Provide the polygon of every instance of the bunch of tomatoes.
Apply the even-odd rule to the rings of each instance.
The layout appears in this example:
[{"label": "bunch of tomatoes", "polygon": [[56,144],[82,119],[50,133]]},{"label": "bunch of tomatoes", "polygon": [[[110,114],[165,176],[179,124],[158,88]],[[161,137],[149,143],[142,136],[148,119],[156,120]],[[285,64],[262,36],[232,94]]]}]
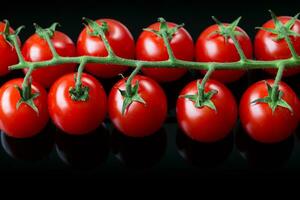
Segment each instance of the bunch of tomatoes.
[{"label": "bunch of tomatoes", "polygon": [[[143,75],[136,75],[131,82],[133,88],[137,85],[137,92],[144,102],[134,101],[122,112],[124,97],[121,92],[125,90],[126,77],[113,85],[108,97],[98,79],[111,78],[123,73],[127,70],[126,66],[107,64],[87,63],[81,81],[83,86],[88,88],[89,97],[84,101],[75,101],[71,98],[69,90],[75,86],[76,64],[70,63],[44,68],[39,68],[33,71],[31,89],[33,94],[39,94],[33,100],[38,112],[26,103],[20,103],[21,96],[17,87],[22,88],[23,78],[14,79],[3,84],[0,90],[0,129],[9,136],[20,138],[32,137],[42,131],[50,118],[57,127],[66,133],[74,135],[83,135],[95,130],[104,120],[107,114],[115,127],[124,134],[131,137],[144,137],[153,134],[161,128],[167,116],[167,101],[165,93],[158,83],[178,80],[187,72],[187,68],[142,68]],[[182,90],[178,98],[176,107],[178,124],[185,134],[194,140],[201,142],[215,142],[223,139],[229,134],[237,122],[238,112],[242,124],[247,133],[255,140],[265,143],[274,143],[282,141],[289,137],[297,127],[300,117],[300,104],[295,92],[286,84],[280,81],[278,90],[282,92],[282,99],[289,104],[292,110],[279,106],[274,110],[266,103],[261,102],[253,103],[256,99],[267,97],[268,93],[268,85],[273,86],[274,80],[260,81],[250,86],[243,95],[238,109],[236,100],[225,84],[239,80],[247,72],[243,70],[224,70],[215,70],[205,85],[204,92],[215,90],[210,99],[216,109],[206,106],[195,107],[195,102],[185,96],[197,94],[200,80],[196,80],[186,85]],[[212,34],[219,30],[219,25],[212,25],[204,30],[199,36],[195,45],[188,31],[181,27],[169,37],[169,42],[175,58],[187,61],[216,62],[233,62],[241,59],[232,39],[225,40],[224,36],[220,34]],[[145,30],[141,33],[136,42],[128,29],[121,22],[111,19],[103,19],[95,21],[100,24],[106,21],[108,28],[105,34],[111,47],[116,55],[123,58],[147,61],[161,61],[169,59],[169,55],[163,39],[153,32]],[[258,30],[253,46],[250,38],[242,28],[236,26],[236,31],[242,34],[235,35],[247,59],[253,59],[253,52],[257,60],[272,60],[290,58],[291,53],[285,40],[273,40],[277,36],[264,30]],[[76,45],[65,33],[54,31],[51,40],[56,51],[61,57],[89,56],[106,57],[108,53],[103,40],[99,37],[90,34],[86,26],[80,34]],[[50,60],[53,56],[47,42],[37,34],[33,34],[21,46],[21,53],[26,61],[34,62]],[[0,76],[4,76],[9,72],[8,67],[18,63],[18,57],[15,49],[6,40],[4,36],[0,34]],[[289,36],[296,51],[300,55],[300,37]],[[300,68],[284,70],[284,76],[289,76],[300,72]],[[296,20],[291,29],[300,35],[300,21]],[[159,31],[160,22],[149,25],[148,29]],[[274,23],[271,19],[262,26],[265,28],[274,28]],[[284,16],[277,19],[284,24],[292,18]],[[174,23],[166,22],[169,29],[176,27]],[[0,22],[0,32],[4,30],[5,24]],[[200,73],[204,74],[207,72],[201,69]],[[267,71],[274,74],[274,70]],[[25,74],[29,69],[24,69]]]}]

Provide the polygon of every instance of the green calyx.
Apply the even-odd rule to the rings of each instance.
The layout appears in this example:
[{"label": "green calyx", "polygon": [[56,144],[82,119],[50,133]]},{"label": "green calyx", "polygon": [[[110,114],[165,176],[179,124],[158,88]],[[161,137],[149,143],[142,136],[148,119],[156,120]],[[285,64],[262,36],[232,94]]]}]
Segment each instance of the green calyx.
[{"label": "green calyx", "polygon": [[71,87],[69,90],[70,95],[72,100],[77,101],[87,101],[89,98],[89,87],[86,86],[82,86],[82,85],[78,87]]},{"label": "green calyx", "polygon": [[[69,89],[69,93],[72,100],[77,101],[83,101],[83,102],[88,100],[89,98],[89,87],[85,86],[83,86],[81,82],[79,84],[75,84],[75,87],[70,87]],[[75,74],[75,83],[77,83],[77,77]]]},{"label": "green calyx", "polygon": [[143,98],[139,95],[138,90],[139,86],[139,82],[137,80],[136,83],[133,87],[131,86],[130,86],[131,88],[129,92],[127,89],[123,90],[119,89],[119,90],[121,94],[124,98],[122,108],[122,114],[124,115],[127,108],[134,102],[138,102],[143,104],[147,104],[146,103]]},{"label": "green calyx", "polygon": [[91,36],[100,36],[103,34],[101,33],[106,33],[108,30],[108,26],[107,22],[103,21],[101,21],[101,25],[99,25],[96,21],[90,20],[92,19],[86,18],[84,16],[83,21],[86,22],[87,29],[87,33]]},{"label": "green calyx", "polygon": [[211,99],[214,95],[218,93],[217,90],[211,90],[207,92],[204,91],[204,88],[201,87],[200,81],[197,81],[197,88],[198,90],[197,94],[191,95],[187,95],[179,96],[185,98],[186,98],[194,102],[195,102],[195,107],[200,108],[206,106],[213,110],[217,112],[217,110],[214,104]]},{"label": "green calyx", "polygon": [[3,32],[0,32],[1,36],[2,34],[4,38],[13,49],[14,47],[13,37],[17,37],[23,28],[25,28],[25,26],[21,26],[16,29],[12,34],[10,31],[10,24],[8,20],[4,20],[5,24],[5,27]]},{"label": "green calyx", "polygon": [[158,17],[158,22],[160,22],[160,27],[159,31],[153,29],[145,28],[143,30],[151,32],[160,37],[163,38],[163,34],[167,34],[166,35],[169,41],[170,40],[171,40],[177,31],[184,26],[184,24],[180,24],[175,26],[176,27],[169,28],[171,27],[168,27],[166,20],[164,18],[160,17],[159,19]]},{"label": "green calyx", "polygon": [[16,107],[18,110],[20,106],[20,105],[24,103],[31,107],[38,115],[39,113],[38,108],[36,106],[33,100],[39,96],[39,93],[32,93],[31,88],[31,81],[29,81],[29,83],[25,86],[22,87],[22,88],[16,85],[15,86],[16,89],[18,90],[21,97],[19,101],[17,102]]},{"label": "green calyx", "polygon": [[278,41],[284,39],[285,39],[286,36],[293,36],[300,37],[300,34],[296,33],[296,32],[291,30],[293,26],[298,18],[300,14],[300,13],[296,14],[294,17],[284,24],[283,25],[281,21],[279,21],[277,17],[273,11],[269,10],[269,12],[270,12],[275,25],[275,27],[273,28],[271,28],[257,27],[257,29],[260,29],[271,33],[275,35],[277,35],[274,39],[274,41]]},{"label": "green calyx", "polygon": [[36,30],[36,34],[38,34],[41,38],[46,39],[46,37],[48,37],[52,38],[57,27],[61,25],[60,24],[56,22],[52,24],[49,28],[45,28],[45,29],[41,27],[37,24],[35,23],[33,24]]},{"label": "green calyx", "polygon": [[282,100],[283,92],[278,89],[279,88],[275,86],[271,87],[267,82],[265,82],[267,87],[268,95],[267,97],[257,99],[251,102],[252,104],[261,103],[267,103],[272,110],[272,113],[274,113],[274,112],[278,106],[285,108],[287,108],[293,115],[293,110],[289,104],[284,100],[283,99]]},{"label": "green calyx", "polygon": [[234,36],[238,36],[243,35],[243,33],[239,31],[236,30],[239,23],[241,19],[241,17],[238,18],[233,22],[231,24],[225,25],[218,20],[215,16],[212,16],[212,18],[216,23],[218,26],[219,30],[213,32],[208,36],[212,36],[218,34],[223,36],[225,40],[225,42],[228,42],[228,39]]}]

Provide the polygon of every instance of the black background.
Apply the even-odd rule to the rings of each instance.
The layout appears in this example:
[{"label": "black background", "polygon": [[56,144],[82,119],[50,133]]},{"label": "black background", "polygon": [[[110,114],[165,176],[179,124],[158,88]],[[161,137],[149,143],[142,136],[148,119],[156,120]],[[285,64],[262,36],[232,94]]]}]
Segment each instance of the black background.
[{"label": "black background", "polygon": [[[222,177],[298,177],[300,173],[300,156],[299,133],[280,144],[272,145],[263,145],[255,143],[246,136],[238,125],[232,134],[223,141],[215,144],[208,145],[192,142],[181,133],[176,124],[174,105],[179,91],[185,84],[200,75],[191,73],[175,83],[163,85],[169,97],[169,116],[163,129],[152,137],[137,141],[126,138],[112,130],[108,122],[106,130],[100,128],[94,133],[88,136],[79,138],[68,137],[57,130],[51,124],[36,138],[29,140],[21,141],[9,138],[2,134],[1,138],[2,146],[0,153],[0,172],[3,177],[41,176],[58,177],[89,177],[114,178],[123,177],[130,178],[151,177],[178,178]],[[129,1],[104,1],[86,0],[79,2],[71,2],[52,0],[46,1],[6,2],[7,6],[0,13],[0,19],[8,19],[13,27],[27,25],[20,36],[23,41],[34,32],[32,25],[34,21],[43,27],[49,26],[54,22],[58,22],[63,26],[59,29],[68,34],[75,42],[83,26],[81,20],[83,16],[93,19],[104,18],[113,18],[125,23],[136,39],[143,28],[156,21],[157,17],[163,17],[169,21],[180,23],[184,22],[186,28],[195,40],[201,31],[212,23],[211,15],[217,16],[221,21],[230,22],[239,16],[243,16],[240,26],[253,38],[255,34],[255,27],[261,25],[270,18],[267,10],[271,9],[279,15],[294,15],[300,11],[300,1],[289,1],[285,0],[271,1],[207,1],[203,2],[186,0],[180,1],[163,0]],[[242,80],[228,86],[239,100],[241,94],[251,82],[265,78],[266,74],[257,71],[248,73]],[[298,76],[286,80],[295,90],[299,91]],[[111,80],[100,80],[105,86],[107,91],[118,78]],[[1,83],[15,76],[21,76],[21,73],[15,72],[9,76],[1,79]]]}]

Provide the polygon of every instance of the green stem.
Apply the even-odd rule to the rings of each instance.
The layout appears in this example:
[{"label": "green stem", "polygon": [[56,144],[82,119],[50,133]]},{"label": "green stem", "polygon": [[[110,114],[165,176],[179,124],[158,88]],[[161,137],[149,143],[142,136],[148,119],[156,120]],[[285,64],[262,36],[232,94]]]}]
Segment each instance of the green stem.
[{"label": "green stem", "polygon": [[129,94],[129,97],[132,93],[132,88],[131,83],[135,75],[141,70],[142,66],[138,61],[136,64],[136,67],[133,71],[128,78],[126,82],[126,92],[128,96]]},{"label": "green stem", "polygon": [[80,90],[82,85],[82,81],[81,80],[83,71],[86,64],[86,60],[83,59],[78,68],[76,80],[75,86],[76,90],[80,91],[78,90]]},{"label": "green stem", "polygon": [[298,55],[294,47],[290,38],[286,33],[284,36],[284,38],[285,40],[288,45],[289,48],[291,52],[293,58],[296,59],[298,58]]},{"label": "green stem", "polygon": [[108,40],[106,36],[104,31],[103,31],[101,28],[99,32],[101,37],[101,38],[108,53],[108,57],[114,57],[116,56],[111,46],[110,45]]},{"label": "green stem", "polygon": [[109,57],[83,56],[78,57],[61,57],[56,60],[52,60],[36,62],[28,62],[16,64],[9,67],[10,70],[15,70],[27,68],[32,65],[35,66],[35,69],[39,68],[43,68],[51,66],[60,65],[58,64],[76,63],[80,64],[84,58],[88,64],[89,63],[110,64],[121,65],[135,68],[137,65],[136,63],[138,62],[146,68],[159,66],[165,68],[181,68],[201,70],[209,70],[209,65],[213,64],[216,70],[221,69],[230,69],[234,70],[239,69],[264,69],[277,68],[278,63],[283,63],[286,68],[294,68],[300,66],[300,58],[293,59],[295,58],[282,59],[269,61],[264,61],[254,60],[248,59],[247,62],[242,62],[238,61],[234,62],[224,62],[226,63],[218,62],[197,62],[180,60],[176,59],[176,61],[172,62],[168,60],[162,61],[144,61],[129,59],[121,58],[117,56],[113,58]]},{"label": "green stem", "polygon": [[173,53],[172,49],[170,45],[169,38],[168,40],[167,34],[164,30],[162,33],[162,37],[165,45],[166,46],[169,58],[170,61],[173,62],[176,60],[176,59]]},{"label": "green stem", "polygon": [[18,41],[17,37],[16,35],[12,35],[11,38],[15,49],[19,60],[19,63],[23,65],[23,66],[27,65],[24,63],[26,63],[22,54],[21,51]]},{"label": "green stem", "polygon": [[24,100],[27,100],[31,98],[31,80],[30,82],[31,75],[34,69],[34,67],[29,67],[29,69],[24,78],[22,85],[22,93]]},{"label": "green stem", "polygon": [[205,86],[206,83],[212,74],[214,72],[215,68],[212,64],[211,66],[210,64],[209,69],[206,73],[200,84],[200,87],[198,88],[198,92],[200,96],[200,99],[203,100],[203,98]]},{"label": "green stem", "polygon": [[279,63],[278,65],[278,69],[274,83],[272,89],[271,98],[272,100],[276,100],[278,98],[278,94],[279,82],[280,82],[282,77],[283,71],[285,67],[284,65]]},{"label": "green stem", "polygon": [[230,37],[232,40],[237,50],[239,55],[240,55],[240,61],[247,61],[247,57],[245,56],[244,52],[241,47],[237,39],[236,38],[236,37],[233,32],[232,34],[231,32]]},{"label": "green stem", "polygon": [[57,52],[54,46],[54,45],[51,40],[50,36],[47,34],[45,34],[45,39],[51,51],[52,55],[54,59],[58,59],[60,57]]}]

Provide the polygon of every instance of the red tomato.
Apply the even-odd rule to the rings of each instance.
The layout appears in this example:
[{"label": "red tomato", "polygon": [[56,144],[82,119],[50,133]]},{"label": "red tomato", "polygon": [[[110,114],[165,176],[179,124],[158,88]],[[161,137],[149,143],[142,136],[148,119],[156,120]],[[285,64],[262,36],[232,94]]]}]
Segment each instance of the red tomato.
[{"label": "red tomato", "polygon": [[[121,22],[111,19],[100,19],[96,21],[100,25],[103,23],[100,21],[105,21],[108,26],[108,30],[106,34],[107,39],[111,46],[115,54],[123,58],[133,59],[135,56],[135,46],[133,37],[128,29]],[[83,55],[104,57],[108,55],[108,53],[100,36],[90,36],[87,32],[87,28],[84,28],[80,34],[77,43],[77,51],[79,55]],[[109,65],[90,63],[86,65],[86,70],[96,76],[103,78],[110,78],[122,73],[127,70],[127,66],[113,65]]]},{"label": "red tomato", "polygon": [[[213,80],[209,80],[205,86],[205,92],[216,90],[218,94],[214,94],[211,100],[214,104],[217,111],[205,106],[199,108],[195,107],[195,103],[189,99],[182,97],[178,97],[176,108],[178,124],[186,135],[190,137],[191,139],[202,142],[215,142],[221,140],[227,136],[231,131],[236,123],[237,117],[237,105],[234,97],[230,91],[221,83],[217,81]],[[197,94],[197,81],[193,81],[186,86],[181,92],[180,95],[193,95]]]},{"label": "red tomato", "polygon": [[93,77],[87,74],[82,73],[82,85],[89,87],[89,98],[85,101],[78,101],[72,100],[69,91],[70,87],[75,87],[74,73],[63,76],[55,82],[51,88],[48,96],[48,100],[49,110],[50,116],[55,125],[65,132],[69,134],[76,135],[80,135],[88,133],[96,129],[103,121],[105,117],[106,111],[106,95],[104,90],[101,84]]},{"label": "red tomato", "polygon": [[[17,54],[15,50],[5,39],[1,33],[0,36],[0,53],[1,57],[0,62],[0,76],[3,76],[9,73],[8,67],[10,66],[18,63],[18,58]],[[5,27],[5,24],[2,22],[0,22],[0,32],[3,32]],[[13,29],[10,28],[10,32],[13,33]],[[20,41],[18,37],[19,44],[20,46]]]},{"label": "red tomato", "polygon": [[[299,118],[299,113],[300,105],[298,99],[294,91],[286,84],[280,81],[279,88],[283,93],[283,99],[290,105],[294,112],[293,114],[286,108],[278,106],[273,114],[271,109],[267,103],[250,103],[257,99],[266,97],[268,95],[267,88],[265,81],[259,81],[248,88],[242,97],[240,104],[240,116],[242,124],[247,133],[254,139],[260,142],[265,143],[274,143],[282,141],[288,138],[293,132],[296,128],[298,124]],[[272,86],[274,81],[272,80],[266,80]]]},{"label": "red tomato", "polygon": [[[196,45],[196,60],[202,62],[232,62],[239,61],[240,57],[236,48],[232,40],[228,38],[228,42],[226,42],[224,37],[220,34],[210,35],[214,32],[219,30],[218,25],[212,25],[203,31],[198,38]],[[224,83],[227,83],[239,80],[246,72],[243,70],[217,70],[212,74],[211,78],[218,80]],[[236,35],[236,39],[237,39],[246,57],[250,59],[252,58],[252,47],[251,40],[245,31],[238,26],[235,30],[243,34],[241,35]],[[201,70],[202,75],[206,73],[205,70]]]},{"label": "red tomato", "polygon": [[[259,30],[257,34],[256,35],[254,44],[255,50],[255,56],[257,60],[269,60],[284,59],[289,58],[291,57],[291,53],[289,49],[287,44],[284,39],[277,41],[273,40],[276,39],[277,35],[267,32],[263,30]],[[295,49],[298,54],[300,54],[300,37],[289,36]],[[300,65],[298,68],[288,69],[284,71],[283,75],[286,76],[290,76],[296,74],[300,72]],[[296,20],[295,23],[291,29],[293,31],[299,34],[300,34],[300,20]],[[278,17],[278,20],[284,24],[289,21],[293,17],[284,16],[280,16],[282,17]],[[262,27],[267,28],[274,28],[274,24],[273,20],[269,20],[269,21],[265,23]],[[276,74],[277,70],[271,69],[266,69],[266,71],[274,75]]]},{"label": "red tomato", "polygon": [[[28,39],[27,39],[22,48],[22,53],[26,61],[36,62],[41,61],[49,60],[53,57],[50,49],[46,41],[36,34],[34,34]],[[76,64],[72,63],[68,64],[63,64],[51,67],[37,69],[32,73],[32,77],[34,81],[38,82],[44,86],[44,87],[48,88],[60,77],[75,70]],[[61,56],[68,57],[68,56],[72,57],[76,56],[76,48],[72,40],[68,36],[61,32],[55,31],[53,36],[51,40],[57,52]],[[29,69],[24,69],[25,74]]]},{"label": "red tomato", "polygon": [[[143,31],[139,37],[137,41],[136,48],[136,55],[137,59],[141,60],[152,61],[160,61],[167,60],[169,57],[163,39],[155,34],[151,32],[147,31]],[[189,33],[183,28],[180,28],[173,36],[173,37],[170,41],[170,45],[176,58],[181,60],[192,61],[194,54],[194,49],[193,40]],[[174,69],[160,68],[162,69],[154,68],[143,68],[142,70],[144,74],[158,81],[163,82],[168,82],[177,80],[183,76],[188,70],[182,68],[178,69]],[[160,28],[160,23],[159,22],[152,24],[147,28],[159,31]],[[171,28],[177,25],[173,23],[167,22],[168,27]]]},{"label": "red tomato", "polygon": [[39,133],[46,125],[48,121],[49,117],[47,109],[47,94],[44,88],[40,84],[33,82],[32,85],[32,93],[39,93],[38,97],[33,100],[39,112],[35,112],[30,106],[24,103],[21,104],[17,110],[16,106],[19,100],[21,99],[19,91],[14,87],[17,86],[21,87],[23,81],[24,80],[20,78],[11,80],[4,84],[0,89],[0,128],[3,132],[12,137],[19,138],[26,138],[31,137]]},{"label": "red tomato", "polygon": [[125,80],[123,79],[116,83],[113,87],[110,93],[109,98],[108,109],[110,118],[112,122],[117,129],[123,133],[128,136],[135,137],[142,137],[150,135],[154,133],[160,129],[166,117],[167,111],[167,100],[163,90],[155,81],[147,77],[138,75],[133,78],[132,85],[135,85],[138,80],[139,82],[139,86],[138,93],[143,100],[147,103],[145,104],[138,102],[134,102],[128,106],[123,116],[122,111],[123,100],[125,100],[118,89],[125,90]]}]

